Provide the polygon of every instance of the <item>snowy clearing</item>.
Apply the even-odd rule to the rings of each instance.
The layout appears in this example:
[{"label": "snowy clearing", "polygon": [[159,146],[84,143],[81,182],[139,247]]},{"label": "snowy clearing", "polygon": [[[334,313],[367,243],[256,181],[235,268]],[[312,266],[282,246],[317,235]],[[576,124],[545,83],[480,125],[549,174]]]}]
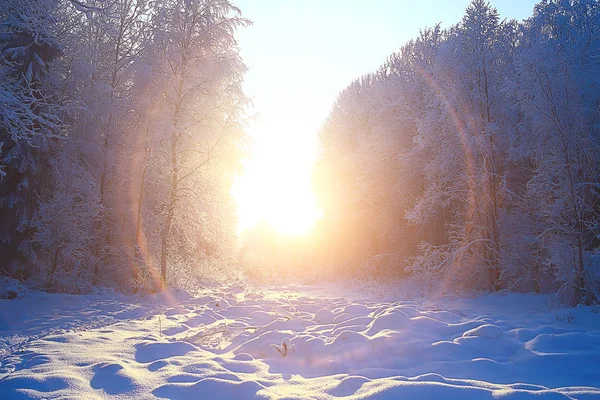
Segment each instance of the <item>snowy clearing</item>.
[{"label": "snowy clearing", "polygon": [[193,297],[182,291],[145,298],[106,294],[91,296],[69,296],[30,292],[20,300],[0,300],[0,399],[55,398],[157,398],[186,399],[209,398],[327,399],[348,398],[355,399],[440,398],[479,399],[563,398],[584,399],[600,398],[600,313],[591,307],[549,310],[549,297],[536,295],[500,294],[463,299],[444,298],[433,300],[408,299],[390,288],[374,292],[356,287],[292,286],[277,288],[241,286],[206,290]]}]

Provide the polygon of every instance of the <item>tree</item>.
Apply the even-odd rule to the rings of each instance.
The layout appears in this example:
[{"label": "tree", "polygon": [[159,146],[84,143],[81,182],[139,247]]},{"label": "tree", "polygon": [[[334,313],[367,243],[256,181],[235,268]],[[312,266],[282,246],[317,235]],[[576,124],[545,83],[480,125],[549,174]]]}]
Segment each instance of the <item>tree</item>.
[{"label": "tree", "polygon": [[[160,242],[160,266],[162,282],[166,283],[168,262],[174,224],[184,199],[197,191],[192,190],[194,179],[218,158],[226,159],[232,154],[236,158],[236,146],[242,133],[239,125],[241,112],[246,100],[241,91],[241,77],[245,68],[239,56],[233,35],[236,28],[249,23],[239,16],[240,11],[225,0],[167,0],[162,3],[161,11],[155,15],[154,23],[158,74],[155,82],[162,95],[163,106],[163,122],[157,138],[164,150],[160,153],[164,168],[168,173],[168,190],[162,208],[164,217]],[[201,198],[191,202],[197,207]]]},{"label": "tree", "polygon": [[561,290],[572,304],[590,303],[594,300],[592,281],[594,265],[591,258],[598,248],[597,236],[600,217],[598,206],[600,191],[599,181],[600,173],[600,133],[598,126],[600,115],[599,82],[597,78],[600,62],[596,55],[600,49],[597,33],[600,28],[600,5],[593,1],[543,1],[536,7],[534,17],[527,21],[525,43],[519,54],[517,66],[518,76],[514,89],[530,130],[521,137],[523,147],[533,163],[533,176],[527,186],[527,195],[536,206],[534,211],[541,223],[536,238],[544,252],[543,266],[550,269],[560,284]]},{"label": "tree", "polygon": [[6,261],[11,273],[27,278],[32,272],[31,263],[35,263],[35,253],[27,241],[35,231],[31,223],[32,219],[38,208],[39,200],[47,190],[48,152],[51,145],[50,138],[62,137],[64,128],[61,116],[63,109],[57,96],[56,79],[50,70],[50,65],[60,54],[61,50],[54,33],[56,22],[55,12],[58,1],[25,0],[3,2],[0,8],[0,140],[3,149],[0,155],[0,165],[4,164],[2,172],[3,178],[0,182],[0,219],[2,223],[0,230],[0,258]]},{"label": "tree", "polygon": [[447,243],[439,246],[424,245],[425,253],[417,263],[425,268],[433,265],[437,267],[447,266],[455,277],[460,276],[463,285],[478,279],[483,286],[482,273],[488,274],[488,287],[497,290],[501,287],[501,247],[500,226],[502,210],[509,190],[506,186],[507,156],[511,142],[510,105],[502,91],[504,82],[512,64],[514,24],[499,20],[497,11],[484,1],[475,0],[469,6],[461,24],[451,29],[450,35],[437,54],[435,65],[423,72],[428,77],[430,98],[426,105],[427,111],[419,125],[419,133],[416,140],[422,150],[433,156],[425,167],[426,190],[408,216],[413,223],[421,223],[428,218],[430,208],[442,206],[449,212]]}]

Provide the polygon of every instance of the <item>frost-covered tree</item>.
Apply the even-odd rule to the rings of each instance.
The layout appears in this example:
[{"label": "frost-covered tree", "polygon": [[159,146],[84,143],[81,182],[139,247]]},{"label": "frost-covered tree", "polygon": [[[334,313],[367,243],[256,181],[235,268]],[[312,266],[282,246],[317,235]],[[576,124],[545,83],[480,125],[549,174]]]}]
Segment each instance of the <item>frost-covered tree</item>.
[{"label": "frost-covered tree", "polygon": [[135,137],[143,132],[132,124],[135,120],[132,109],[138,99],[134,98],[135,91],[131,81],[131,69],[146,45],[151,29],[149,21],[151,10],[149,1],[119,0],[114,2],[103,13],[94,13],[85,27],[86,40],[85,45],[86,53],[93,55],[89,59],[89,91],[86,91],[87,119],[89,124],[84,131],[96,145],[100,156],[97,161],[96,170],[98,185],[99,207],[94,230],[96,243],[94,253],[94,281],[99,281],[102,266],[112,268],[117,276],[124,273],[116,265],[127,261],[119,256],[121,244],[131,244],[131,240],[122,237],[124,227],[121,222],[129,222],[130,199],[122,197],[123,192],[121,188],[128,179],[123,168],[123,161],[128,155],[125,145],[136,141]]},{"label": "frost-covered tree", "polygon": [[71,292],[86,292],[90,290],[93,277],[89,266],[93,265],[94,231],[94,223],[98,206],[98,189],[88,166],[79,158],[84,154],[79,148],[80,142],[67,139],[60,143],[59,151],[51,163],[51,177],[52,193],[43,200],[32,222],[36,232],[29,241],[36,250],[37,257],[41,262],[33,281],[39,286],[45,286],[52,290]]},{"label": "frost-covered tree", "polygon": [[517,66],[517,77],[514,90],[528,126],[521,136],[523,152],[529,156],[533,165],[533,176],[527,185],[527,194],[533,207],[531,211],[539,221],[536,239],[543,251],[542,267],[554,275],[566,297],[574,303],[591,303],[594,297],[593,290],[597,290],[598,265],[593,263],[593,256],[598,250],[600,186],[600,133],[598,123],[600,116],[600,82],[597,75],[600,70],[600,40],[597,33],[600,29],[600,6],[596,1],[579,0],[575,1],[543,1],[536,7],[534,16],[527,21],[524,43],[520,51]]},{"label": "frost-covered tree", "polygon": [[424,151],[432,157],[424,167],[426,186],[424,193],[408,216],[411,221],[418,224],[428,218],[431,208],[444,207],[449,214],[447,242],[440,246],[425,245],[425,254],[417,260],[422,268],[434,267],[452,271],[451,275],[461,280],[465,284],[478,280],[485,287],[482,276],[487,275],[488,287],[498,290],[501,283],[501,253],[500,220],[508,190],[506,186],[507,157],[512,131],[509,105],[502,90],[505,79],[510,71],[514,50],[514,24],[500,21],[496,10],[483,0],[475,0],[468,8],[461,24],[451,29],[448,39],[439,49],[433,67],[422,72],[428,77],[428,90],[429,100],[425,106],[427,111],[419,123],[419,132],[416,139],[418,152]]},{"label": "frost-covered tree", "polygon": [[61,48],[55,36],[57,1],[25,0],[21,1],[5,1],[0,4],[0,142],[2,146],[0,161],[2,168],[0,184],[0,258],[7,273],[26,278],[30,276],[36,261],[35,252],[27,240],[36,231],[32,224],[32,219],[38,208],[39,202],[48,189],[46,183],[48,179],[50,138],[63,136],[62,109],[58,96],[56,79],[49,66],[60,54]]},{"label": "frost-covered tree", "polygon": [[[164,198],[160,206],[163,219],[160,236],[160,267],[162,283],[166,283],[168,262],[183,253],[181,245],[186,243],[198,243],[202,230],[194,229],[194,224],[202,224],[202,218],[192,218],[209,211],[204,205],[211,190],[209,182],[236,165],[239,155],[239,141],[243,135],[240,125],[240,120],[246,100],[241,90],[241,79],[245,68],[239,56],[234,36],[235,29],[248,23],[240,15],[239,10],[226,0],[164,0],[154,18],[154,37],[156,53],[154,85],[161,95],[160,124],[156,134],[157,145],[161,151],[156,153],[161,170],[166,173]],[[216,175],[210,173],[210,168],[219,164]],[[221,184],[215,184],[213,190],[218,191]],[[223,206],[232,202],[220,201]]]}]

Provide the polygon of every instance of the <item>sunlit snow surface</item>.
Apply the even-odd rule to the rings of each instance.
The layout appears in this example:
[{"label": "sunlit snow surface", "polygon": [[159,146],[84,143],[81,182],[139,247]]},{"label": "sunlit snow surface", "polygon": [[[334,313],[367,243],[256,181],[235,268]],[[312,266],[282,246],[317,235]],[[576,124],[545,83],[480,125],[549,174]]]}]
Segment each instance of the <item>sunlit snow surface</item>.
[{"label": "sunlit snow surface", "polygon": [[551,398],[600,399],[600,314],[591,307],[549,310],[549,296],[501,294],[467,298],[410,299],[399,290],[332,286],[271,288],[241,285],[207,290],[192,297],[183,291],[143,298],[114,295],[72,296],[31,292],[21,300],[0,300],[0,399],[44,398],[91,399],[113,398],[228,399],[262,398],[273,399],[492,399]]}]

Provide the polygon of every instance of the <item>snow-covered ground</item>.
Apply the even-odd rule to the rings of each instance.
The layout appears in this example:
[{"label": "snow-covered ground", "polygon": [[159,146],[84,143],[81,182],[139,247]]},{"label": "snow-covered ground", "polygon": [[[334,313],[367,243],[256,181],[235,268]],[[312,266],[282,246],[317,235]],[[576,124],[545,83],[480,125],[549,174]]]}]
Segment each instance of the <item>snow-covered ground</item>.
[{"label": "snow-covered ground", "polygon": [[127,297],[118,295],[72,296],[30,292],[20,300],[0,300],[0,399],[43,398],[91,399],[102,398],[238,399],[253,398],[284,399],[401,399],[492,399],[551,398],[600,399],[600,316],[594,308],[549,309],[549,296],[498,294],[467,298],[409,299],[402,291],[384,287],[376,291],[354,286],[292,286],[273,288],[240,285],[205,290],[194,297],[180,291],[149,297]]}]

